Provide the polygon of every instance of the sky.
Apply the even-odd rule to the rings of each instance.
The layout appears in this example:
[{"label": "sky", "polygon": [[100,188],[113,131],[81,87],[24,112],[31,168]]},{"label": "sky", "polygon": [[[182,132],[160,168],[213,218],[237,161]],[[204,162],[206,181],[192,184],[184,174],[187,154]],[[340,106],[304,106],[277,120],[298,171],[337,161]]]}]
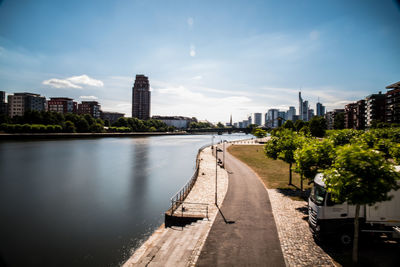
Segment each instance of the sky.
[{"label": "sky", "polygon": [[79,102],[83,100],[97,100],[104,111],[122,112],[131,117],[132,88],[136,74],[143,74],[149,77],[151,89],[151,114],[196,117],[200,120],[228,122],[231,114],[234,122],[246,119],[249,114],[275,108],[287,110],[289,106],[295,106],[298,113],[298,93],[301,89],[303,99],[308,100],[313,110],[318,99],[329,109],[343,108],[345,104],[362,99],[373,93],[386,92],[387,85],[400,81],[400,1],[384,0],[284,0],[280,1],[202,0],[169,1],[165,0],[118,0],[114,1],[92,0],[0,0],[0,89],[9,94],[16,92],[29,92],[41,94],[48,98],[63,96],[73,98]]}]

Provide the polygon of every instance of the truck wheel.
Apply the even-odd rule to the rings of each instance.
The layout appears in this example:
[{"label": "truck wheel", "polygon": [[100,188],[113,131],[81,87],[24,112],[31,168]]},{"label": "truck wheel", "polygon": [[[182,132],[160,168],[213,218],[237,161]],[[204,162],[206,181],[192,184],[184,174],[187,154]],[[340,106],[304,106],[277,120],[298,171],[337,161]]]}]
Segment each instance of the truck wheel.
[{"label": "truck wheel", "polygon": [[348,232],[344,232],[340,234],[340,238],[339,240],[341,244],[341,245],[346,246],[350,246],[352,243],[352,239],[353,239],[352,235]]}]

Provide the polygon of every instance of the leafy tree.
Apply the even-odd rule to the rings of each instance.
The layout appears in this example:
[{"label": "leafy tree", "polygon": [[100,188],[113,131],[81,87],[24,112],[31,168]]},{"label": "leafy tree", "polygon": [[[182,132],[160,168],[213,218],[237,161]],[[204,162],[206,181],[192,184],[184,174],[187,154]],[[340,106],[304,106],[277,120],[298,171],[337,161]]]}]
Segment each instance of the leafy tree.
[{"label": "leafy tree", "polygon": [[302,120],[297,120],[294,125],[297,132],[299,132],[301,129],[302,128],[306,125],[306,124],[307,123]]},{"label": "leafy tree", "polygon": [[218,122],[216,126],[218,127],[216,128],[225,128],[225,126],[220,122]]},{"label": "leafy tree", "polygon": [[95,123],[95,119],[89,114],[84,114],[84,118],[87,122],[89,125],[89,126]]},{"label": "leafy tree", "polygon": [[349,144],[337,149],[336,155],[332,167],[324,171],[325,182],[328,192],[330,192],[334,201],[343,202],[347,201],[348,204],[355,205],[354,231],[353,250],[353,262],[358,262],[358,246],[359,224],[359,213],[361,205],[371,205],[377,202],[384,201],[389,199],[388,192],[394,189],[398,189],[397,180],[400,178],[399,173],[395,172],[393,165],[386,160],[381,154],[371,149],[365,149],[355,144]]},{"label": "leafy tree", "polygon": [[288,120],[283,124],[283,128],[285,128],[293,131],[296,130],[295,126],[293,122],[294,121]]},{"label": "leafy tree", "polygon": [[89,125],[85,118],[81,117],[77,123],[75,124],[77,128],[77,131],[82,133],[83,132],[88,132],[89,129]]},{"label": "leafy tree", "polygon": [[355,138],[357,138],[357,136],[362,134],[362,131],[359,131],[351,129],[344,129],[342,130],[335,130],[327,131],[327,135],[329,139],[333,140],[335,146],[339,146],[343,145],[348,144]]},{"label": "leafy tree", "polygon": [[69,133],[72,133],[76,132],[76,128],[73,122],[69,121],[66,121],[65,123],[64,130]]},{"label": "leafy tree", "polygon": [[252,135],[256,136],[258,138],[262,138],[266,136],[267,134],[268,133],[264,130],[260,128],[254,128],[252,131]]},{"label": "leafy tree", "polygon": [[284,129],[276,133],[276,136],[272,136],[270,140],[266,144],[264,150],[266,155],[271,158],[276,159],[280,159],[284,161],[289,164],[289,185],[292,185],[292,165],[295,161],[294,156],[294,152],[299,145],[297,134],[287,129]]},{"label": "leafy tree", "polygon": [[320,140],[312,138],[303,139],[301,146],[294,152],[294,158],[296,162],[296,171],[306,178],[310,180],[314,179],[315,175],[325,169],[330,168],[335,156],[335,149],[332,140],[326,139]]},{"label": "leafy tree", "polygon": [[88,130],[93,133],[101,133],[103,130],[103,125],[102,125],[99,123],[92,123],[94,124],[90,125]]},{"label": "leafy tree", "polygon": [[311,135],[317,137],[324,137],[326,129],[326,121],[324,117],[320,116],[316,116],[312,118],[309,123],[309,127]]},{"label": "leafy tree", "polygon": [[109,127],[110,127],[110,122],[107,118],[104,122],[104,126]]},{"label": "leafy tree", "polygon": [[335,116],[334,121],[334,126],[333,124],[334,129],[344,129],[345,123],[344,125],[345,117],[345,113],[343,112],[339,113],[338,112]]}]

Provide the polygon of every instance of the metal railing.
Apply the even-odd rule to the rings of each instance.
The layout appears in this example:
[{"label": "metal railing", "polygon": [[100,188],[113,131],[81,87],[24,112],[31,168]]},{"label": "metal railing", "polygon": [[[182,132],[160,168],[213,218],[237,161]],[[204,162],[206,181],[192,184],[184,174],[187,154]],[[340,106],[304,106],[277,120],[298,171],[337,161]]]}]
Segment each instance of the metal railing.
[{"label": "metal railing", "polygon": [[[195,171],[194,173],[188,182],[171,198],[171,205],[170,210],[172,215],[178,207],[185,199],[195,184],[196,183],[199,171],[200,163],[200,155],[201,151],[205,149],[206,147],[211,146],[208,144],[203,146],[198,150],[198,152],[196,158],[196,162]],[[203,204],[201,203],[196,203],[199,204]],[[206,205],[208,204],[204,204],[202,205]]]}]

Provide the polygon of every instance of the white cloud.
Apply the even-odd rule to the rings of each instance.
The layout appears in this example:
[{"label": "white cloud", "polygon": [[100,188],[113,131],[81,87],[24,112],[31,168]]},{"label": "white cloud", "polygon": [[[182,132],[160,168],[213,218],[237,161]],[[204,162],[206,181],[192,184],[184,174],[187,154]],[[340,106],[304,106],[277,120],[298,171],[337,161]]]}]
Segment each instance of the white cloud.
[{"label": "white cloud", "polygon": [[191,57],[195,57],[196,56],[196,52],[195,47],[196,46],[192,45],[190,47],[190,55]]},{"label": "white cloud", "polygon": [[42,82],[42,84],[52,86],[50,87],[57,88],[73,88],[80,89],[83,87],[74,84],[71,82],[67,80],[65,80],[53,78],[53,79],[46,80]]},{"label": "white cloud", "polygon": [[84,75],[77,76],[73,76],[69,78],[65,79],[75,84],[80,84],[92,86],[97,87],[103,87],[104,85],[104,83],[102,81],[94,79],[84,74]]},{"label": "white cloud", "polygon": [[81,96],[78,98],[83,99],[96,100],[99,98],[95,96]]},{"label": "white cloud", "polygon": [[104,84],[101,80],[97,80],[90,77],[84,74],[79,76],[74,76],[64,79],[60,79],[54,78],[47,80],[43,81],[42,84],[52,86],[50,87],[57,88],[71,88],[82,89],[82,85],[86,85],[96,87],[102,87],[105,85]]}]

